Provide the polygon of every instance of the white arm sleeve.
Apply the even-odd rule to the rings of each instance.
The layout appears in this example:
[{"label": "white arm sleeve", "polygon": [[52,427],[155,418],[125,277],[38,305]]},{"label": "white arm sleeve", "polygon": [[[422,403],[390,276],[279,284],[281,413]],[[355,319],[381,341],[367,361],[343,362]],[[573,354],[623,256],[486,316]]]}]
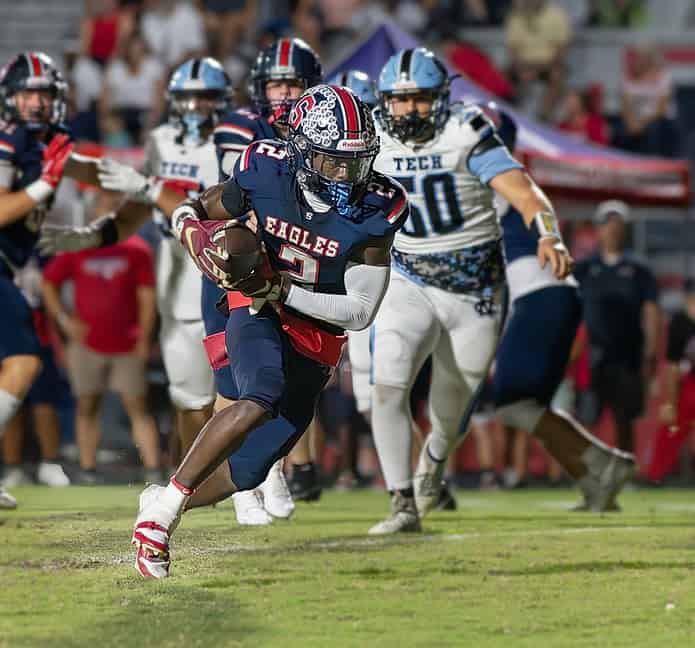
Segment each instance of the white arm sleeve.
[{"label": "white arm sleeve", "polygon": [[390,273],[390,266],[374,266],[361,264],[350,267],[345,273],[344,281],[347,294],[343,295],[324,293],[315,293],[294,285],[290,289],[285,303],[299,312],[347,330],[362,330],[371,325],[388,286]]}]

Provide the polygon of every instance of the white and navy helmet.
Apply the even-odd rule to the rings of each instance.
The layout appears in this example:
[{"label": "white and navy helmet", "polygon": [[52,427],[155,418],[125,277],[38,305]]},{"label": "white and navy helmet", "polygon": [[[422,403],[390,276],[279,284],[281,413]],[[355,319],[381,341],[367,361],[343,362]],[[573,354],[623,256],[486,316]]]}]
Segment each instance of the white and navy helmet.
[{"label": "white and navy helmet", "polygon": [[[178,67],[171,76],[167,90],[170,120],[181,126],[183,136],[200,141],[200,129],[206,126],[214,127],[220,117],[231,105],[231,81],[220,63],[213,57],[189,59]],[[200,112],[197,103],[198,98],[212,99],[215,103],[212,113],[207,115]]]},{"label": "white and navy helmet", "polygon": [[339,73],[329,80],[328,83],[349,88],[360,100],[371,108],[375,107],[377,103],[377,99],[376,86],[373,80],[363,71],[353,69]]},{"label": "white and navy helmet", "polygon": [[[379,104],[379,118],[386,131],[401,141],[428,139],[444,127],[449,114],[450,83],[446,67],[436,57],[433,52],[423,47],[401,50],[392,56],[383,67],[378,80]],[[432,110],[426,118],[414,112],[394,119],[389,108],[389,101],[392,96],[422,93],[431,93],[433,98]]]},{"label": "white and navy helmet", "polygon": [[317,195],[322,200],[332,206],[342,215],[347,215],[350,206],[363,194],[372,172],[373,163],[380,147],[370,110],[355,94],[345,87],[322,84],[308,89],[297,100],[290,114],[289,123],[288,151],[300,186]]},{"label": "white and navy helmet", "polygon": [[[16,55],[0,72],[0,104],[3,120],[13,123],[21,124],[30,130],[42,130],[52,126],[57,126],[64,120],[66,113],[66,104],[67,84],[51,58],[44,53],[31,51]],[[52,94],[51,113],[47,120],[25,120],[18,114],[15,98],[16,93],[24,90],[49,90]]]}]

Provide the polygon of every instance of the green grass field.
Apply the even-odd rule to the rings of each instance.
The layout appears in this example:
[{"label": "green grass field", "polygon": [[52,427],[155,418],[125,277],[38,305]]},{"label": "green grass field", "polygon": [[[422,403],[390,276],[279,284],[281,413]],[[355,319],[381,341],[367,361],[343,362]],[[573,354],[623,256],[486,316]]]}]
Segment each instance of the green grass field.
[{"label": "green grass field", "polygon": [[636,491],[622,497],[625,513],[602,516],[564,512],[575,496],[570,491],[536,491],[484,494],[460,490],[458,512],[431,515],[422,535],[372,540],[364,531],[385,512],[386,498],[377,492],[327,493],[318,505],[300,504],[292,520],[261,529],[237,527],[230,505],[187,513],[174,539],[171,577],[165,581],[144,581],[134,572],[129,541],[138,487],[53,490],[36,487],[15,490],[22,507],[15,512],[0,512],[0,647],[103,647],[340,646],[506,646],[538,648],[643,646],[687,647],[695,645],[695,494],[685,491]]}]

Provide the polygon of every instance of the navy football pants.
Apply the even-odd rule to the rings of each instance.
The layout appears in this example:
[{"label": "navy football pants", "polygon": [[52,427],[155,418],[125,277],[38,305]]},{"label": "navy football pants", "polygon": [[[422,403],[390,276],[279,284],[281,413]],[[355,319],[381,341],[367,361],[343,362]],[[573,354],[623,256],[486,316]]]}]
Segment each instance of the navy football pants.
[{"label": "navy football pants", "polygon": [[258,315],[252,316],[246,308],[238,308],[231,311],[226,324],[226,343],[230,365],[219,371],[227,373],[222,383],[222,395],[233,400],[252,400],[268,410],[275,417],[251,432],[240,447],[229,459],[233,481],[240,490],[248,490],[262,483],[273,463],[287,454],[309,425],[313,417],[318,397],[330,376],[330,368],[306,357],[295,350],[282,330],[278,315],[272,308],[266,307]]},{"label": "navy football pants", "polygon": [[515,300],[496,357],[496,367],[492,385],[492,399],[497,407],[529,399],[548,405],[563,378],[577,329],[581,321],[582,309],[577,289],[569,286],[552,286],[523,295]]}]

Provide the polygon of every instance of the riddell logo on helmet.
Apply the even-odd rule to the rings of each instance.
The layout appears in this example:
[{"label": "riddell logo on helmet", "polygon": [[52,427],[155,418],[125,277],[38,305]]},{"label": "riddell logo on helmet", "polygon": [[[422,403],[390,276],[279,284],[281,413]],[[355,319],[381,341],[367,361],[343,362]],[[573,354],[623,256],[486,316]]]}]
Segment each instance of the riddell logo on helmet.
[{"label": "riddell logo on helmet", "polygon": [[369,147],[371,142],[366,138],[362,139],[350,140],[342,140],[337,143],[336,148],[338,150],[363,150]]}]

